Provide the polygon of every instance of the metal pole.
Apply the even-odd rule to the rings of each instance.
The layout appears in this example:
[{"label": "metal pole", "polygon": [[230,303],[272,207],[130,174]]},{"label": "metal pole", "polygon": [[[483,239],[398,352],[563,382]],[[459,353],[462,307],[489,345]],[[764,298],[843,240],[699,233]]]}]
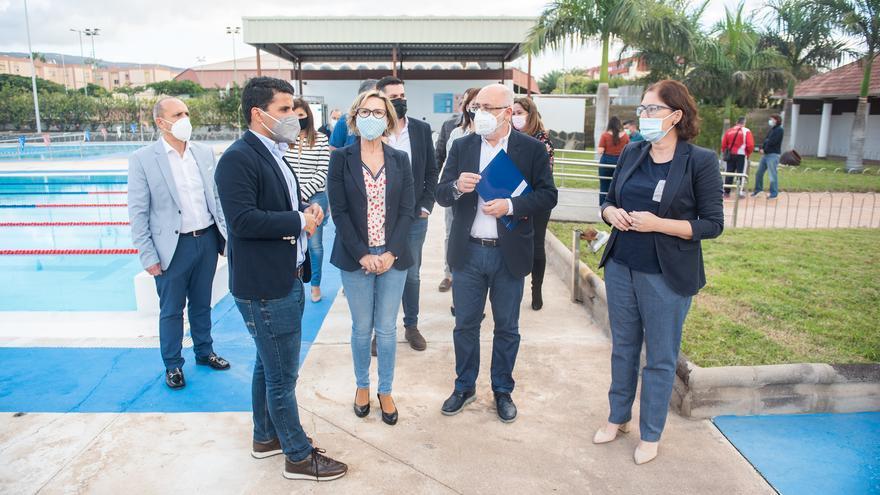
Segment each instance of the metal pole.
[{"label": "metal pole", "polygon": [[26,24],[26,28],[29,56],[30,56],[32,87],[37,133],[41,133],[42,131],[36,81],[36,74],[33,53],[31,46],[31,40],[29,26],[29,22],[27,6],[27,0],[23,0]]},{"label": "metal pole", "polygon": [[579,284],[580,286],[580,272],[579,268],[580,260],[580,241],[583,230],[574,230],[572,237],[572,256],[573,254],[571,269],[572,270],[571,275],[571,302],[576,303],[581,302]]},{"label": "metal pole", "polygon": [[527,87],[527,97],[531,98],[532,90],[531,86],[532,74],[532,60],[531,53],[529,53],[528,56]]},{"label": "metal pole", "polygon": [[[257,77],[261,77],[262,75],[261,59],[259,46],[257,47],[256,48],[256,59],[257,73]],[[279,63],[279,73],[280,71],[280,61]],[[279,74],[279,79],[280,77],[280,72]]]},{"label": "metal pole", "polygon": [[68,92],[67,74],[66,69],[65,57],[63,53],[61,54],[62,62],[63,77],[65,93],[66,95]]},{"label": "metal pole", "polygon": [[[84,53],[82,39],[82,30],[74,29],[70,28],[69,30],[78,33],[79,39],[80,48],[81,56],[81,62],[80,62],[83,67],[83,71],[84,87],[85,95],[88,96],[88,81],[85,80],[85,69],[84,71],[85,64]],[[76,91],[76,78],[74,72],[74,86]]]}]

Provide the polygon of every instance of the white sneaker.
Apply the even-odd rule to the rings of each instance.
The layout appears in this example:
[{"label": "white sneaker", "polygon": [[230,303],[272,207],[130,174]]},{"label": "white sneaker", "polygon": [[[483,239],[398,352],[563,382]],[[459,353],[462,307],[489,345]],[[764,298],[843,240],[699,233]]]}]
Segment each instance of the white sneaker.
[{"label": "white sneaker", "polygon": [[608,443],[616,439],[619,432],[627,433],[630,429],[629,422],[615,426],[613,423],[608,423],[597,431],[594,436],[593,441],[594,444],[601,444]]},{"label": "white sneaker", "polygon": [[596,239],[590,242],[590,248],[593,253],[597,252],[609,241],[610,235],[606,232],[602,231],[598,231]]}]

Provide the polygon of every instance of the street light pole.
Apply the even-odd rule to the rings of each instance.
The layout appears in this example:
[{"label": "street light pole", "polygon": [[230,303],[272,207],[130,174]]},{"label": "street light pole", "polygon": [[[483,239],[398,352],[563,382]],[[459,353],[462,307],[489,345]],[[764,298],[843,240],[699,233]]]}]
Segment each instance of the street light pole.
[{"label": "street light pole", "polygon": [[33,97],[36,123],[37,133],[41,133],[42,131],[36,81],[36,74],[33,53],[31,43],[27,5],[27,0],[23,0],[25,16],[28,48],[30,59]]},{"label": "street light pole", "polygon": [[235,46],[235,35],[240,33],[240,27],[234,27],[226,26],[226,33],[232,36],[233,65],[234,74],[233,75],[233,84],[237,84],[237,62]]},{"label": "street light pole", "polygon": [[[70,28],[69,31],[77,32],[79,36],[79,40],[81,56],[81,64],[85,67],[85,62],[84,55],[82,39],[82,30]],[[84,86],[85,95],[88,96],[88,83],[85,79],[85,72],[83,72]],[[76,91],[76,82],[75,69],[74,72],[74,88]]]},{"label": "street light pole", "polygon": [[99,28],[91,28],[93,29],[85,28],[84,32],[86,36],[91,38],[92,50],[91,56],[92,62],[93,71],[97,69],[96,57],[95,52],[95,44],[94,37],[99,36]]}]

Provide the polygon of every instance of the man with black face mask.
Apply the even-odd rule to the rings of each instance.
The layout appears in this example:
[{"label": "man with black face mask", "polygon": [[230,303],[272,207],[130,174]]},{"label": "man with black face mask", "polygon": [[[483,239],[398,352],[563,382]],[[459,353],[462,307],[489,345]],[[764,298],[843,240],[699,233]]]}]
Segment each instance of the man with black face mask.
[{"label": "man with black face mask", "polygon": [[[409,237],[410,247],[414,262],[408,270],[402,302],[404,311],[405,338],[414,350],[421,351],[426,350],[426,342],[418,328],[420,279],[419,274],[422,256],[422,248],[426,237],[428,220],[435,202],[434,196],[439,174],[436,162],[430,124],[419,120],[407,118],[407,101],[403,81],[395,77],[388,76],[379,80],[376,87],[382,95],[390,99],[397,113],[398,121],[397,130],[388,137],[388,144],[398,150],[405,152],[409,157],[413,173],[415,197],[415,219],[412,223]],[[373,340],[373,352],[377,348]]]}]

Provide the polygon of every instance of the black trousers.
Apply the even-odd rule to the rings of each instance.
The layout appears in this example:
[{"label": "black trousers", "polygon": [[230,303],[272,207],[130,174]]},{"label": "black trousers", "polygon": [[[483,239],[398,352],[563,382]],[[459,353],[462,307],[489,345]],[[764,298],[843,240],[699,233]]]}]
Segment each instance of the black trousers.
[{"label": "black trousers", "polygon": [[546,265],[545,240],[546,236],[546,232],[551,213],[550,210],[533,215],[534,239],[534,252],[532,274],[532,287],[539,289],[543,282]]},{"label": "black trousers", "polygon": [[[729,173],[743,173],[745,166],[745,155],[737,155],[731,154],[730,159],[726,163],[726,171]],[[734,179],[733,177],[725,177],[725,184],[732,184]],[[725,189],[725,192],[729,192],[729,189]]]}]

